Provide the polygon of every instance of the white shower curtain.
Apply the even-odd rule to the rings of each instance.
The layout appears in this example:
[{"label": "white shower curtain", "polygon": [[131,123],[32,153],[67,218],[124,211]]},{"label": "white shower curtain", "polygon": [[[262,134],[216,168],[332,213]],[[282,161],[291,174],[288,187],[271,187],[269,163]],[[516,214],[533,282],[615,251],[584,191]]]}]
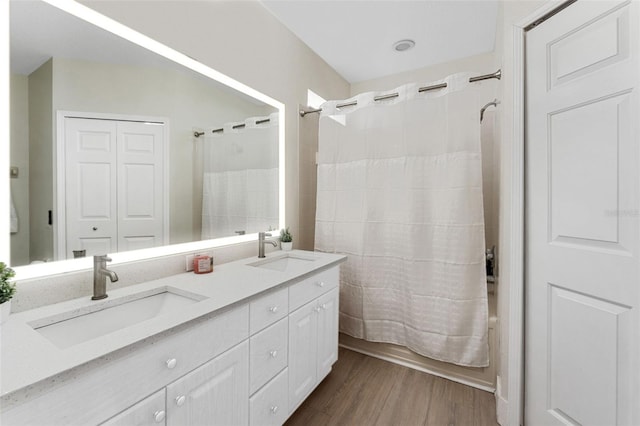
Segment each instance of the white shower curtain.
[{"label": "white shower curtain", "polygon": [[447,89],[418,93],[420,85],[412,84],[395,89],[399,97],[375,102],[374,96],[390,93],[367,93],[356,96],[357,106],[337,109],[337,101],[325,102],[320,120],[317,204],[315,246],[318,251],[347,254],[348,259],[341,271],[340,296],[340,331],[357,338],[403,345],[424,356],[461,365],[479,367],[488,365],[488,319],[480,141],[478,83],[467,83],[471,74],[465,73],[447,77]]},{"label": "white shower curtain", "polygon": [[[224,131],[217,133],[206,132],[207,136],[204,143],[202,225],[202,239],[208,239],[235,235],[239,232],[251,233],[278,227],[278,115],[274,113],[267,117],[251,117],[242,122],[227,123],[223,127]],[[244,128],[233,129],[240,124],[245,124]],[[271,119],[265,123],[257,123],[267,118]]]}]

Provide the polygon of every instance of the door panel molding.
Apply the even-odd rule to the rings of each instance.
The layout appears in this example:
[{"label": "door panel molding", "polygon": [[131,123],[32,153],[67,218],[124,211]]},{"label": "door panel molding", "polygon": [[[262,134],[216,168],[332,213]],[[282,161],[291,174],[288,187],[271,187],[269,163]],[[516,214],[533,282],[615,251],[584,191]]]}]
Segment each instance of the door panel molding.
[{"label": "door panel molding", "polygon": [[[640,112],[640,61],[639,46],[640,11],[638,2],[609,1],[605,2],[578,2],[527,34],[526,53],[526,115],[525,216],[525,333],[525,424],[636,424],[640,418],[640,410],[636,403],[639,396],[640,320],[640,292],[636,284],[640,278],[640,220],[624,213],[640,209],[640,154],[638,116]],[[573,48],[572,55],[563,55],[563,82],[554,73],[558,39],[585,45],[596,44],[589,53]]]},{"label": "door panel molding", "polygon": [[[496,398],[499,423],[506,425],[523,425],[524,405],[524,258],[524,200],[525,92],[524,88],[525,40],[526,32],[573,4],[576,0],[559,1],[548,0],[545,4],[510,26],[510,35],[506,39],[512,43],[505,45],[505,62],[503,66],[502,84],[509,96],[504,99],[504,111],[513,111],[512,115],[505,113],[505,124],[503,128],[503,140],[509,141],[510,153],[503,157],[502,167],[504,168],[505,189],[510,195],[504,208],[502,229],[506,230],[506,236],[503,241],[503,281],[509,286],[508,301],[508,312],[500,313],[507,317],[508,324],[507,339],[507,356],[506,365],[508,374],[507,385],[509,391],[506,395],[499,389],[504,386],[499,379]],[[632,36],[638,37],[637,31]]]},{"label": "door panel molding", "polygon": [[[169,156],[170,132],[169,119],[165,117],[120,114],[114,113],[80,112],[76,111],[58,110],[56,114],[55,147],[53,158],[53,169],[55,178],[53,184],[53,194],[54,206],[53,221],[55,225],[53,229],[53,238],[54,260],[60,260],[62,256],[66,256],[66,195],[65,182],[66,160],[65,137],[66,133],[65,118],[70,118],[139,123],[162,124],[163,140],[163,169],[162,178],[163,186],[168,194],[170,160]],[[169,244],[170,206],[169,196],[164,196],[161,208],[163,215],[163,241],[159,242],[163,245]],[[148,153],[148,145],[146,151],[144,146],[132,146],[134,152]],[[132,250],[136,247],[135,241],[132,240]],[[137,244],[142,244],[143,240],[138,240]]]}]

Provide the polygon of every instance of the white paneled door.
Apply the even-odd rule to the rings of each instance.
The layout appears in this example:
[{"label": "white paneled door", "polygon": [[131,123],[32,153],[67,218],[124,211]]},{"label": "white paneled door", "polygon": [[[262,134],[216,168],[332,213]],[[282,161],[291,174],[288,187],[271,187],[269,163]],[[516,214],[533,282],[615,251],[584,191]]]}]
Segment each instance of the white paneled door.
[{"label": "white paneled door", "polygon": [[163,245],[163,199],[164,195],[163,174],[163,126],[137,122],[118,122],[118,160],[117,165],[118,197],[118,251],[126,251]]},{"label": "white paneled door", "polygon": [[63,258],[73,258],[73,250],[86,250],[87,255],[112,253],[117,251],[117,143],[117,122],[106,120],[95,120],[79,118],[65,118],[65,180],[66,250]]},{"label": "white paneled door", "polygon": [[526,214],[525,421],[527,425],[577,424],[586,425],[621,425],[640,424],[640,315],[640,261],[640,110],[639,106],[640,68],[639,2],[578,1],[526,34]]},{"label": "white paneled door", "polygon": [[66,258],[73,258],[73,250],[86,250],[87,256],[159,246],[165,243],[165,224],[168,219],[165,212],[164,165],[164,129],[162,125],[141,122],[86,118],[64,117],[65,186],[65,208],[59,210],[64,212],[66,220],[64,236]]}]

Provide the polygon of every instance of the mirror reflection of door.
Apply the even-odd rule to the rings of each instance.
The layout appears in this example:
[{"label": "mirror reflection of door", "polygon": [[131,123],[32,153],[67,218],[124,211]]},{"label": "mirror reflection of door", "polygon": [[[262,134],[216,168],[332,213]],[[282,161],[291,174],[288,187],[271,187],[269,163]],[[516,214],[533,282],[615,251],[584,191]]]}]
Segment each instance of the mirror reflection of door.
[{"label": "mirror reflection of door", "polygon": [[[259,100],[254,92],[250,95],[229,87],[229,82],[216,80],[182,63],[177,63],[79,18],[42,0],[32,1],[10,0],[10,123],[11,135],[9,161],[15,172],[10,184],[14,207],[13,214],[14,227],[10,239],[11,267],[68,258],[72,250],[58,234],[66,235],[67,224],[59,215],[60,193],[65,192],[64,171],[58,160],[64,160],[64,151],[57,152],[56,139],[61,137],[55,111],[81,111],[97,113],[100,118],[111,113],[115,119],[146,121],[147,116],[166,118],[164,140],[165,160],[164,202],[171,213],[169,226],[163,230],[164,245],[188,243],[202,240],[203,180],[202,159],[205,137],[197,138],[193,133],[215,130],[225,123],[244,122],[249,117],[266,117],[278,111],[273,100]],[[272,179],[277,219],[269,222],[279,224],[284,210],[280,168],[280,132],[276,130],[277,138],[271,140],[279,162],[269,167],[278,168],[278,180]],[[142,236],[129,237],[124,241],[112,240],[109,245],[119,252],[155,245],[150,236],[157,240],[158,236],[145,230]],[[232,227],[222,237],[228,238],[237,235],[234,231],[243,231],[247,234],[265,230],[258,221],[255,226]],[[129,222],[135,228],[143,222],[138,213]],[[220,207],[230,204],[226,198],[218,198],[215,205]],[[96,237],[84,244],[107,244]],[[88,210],[103,208],[86,204]],[[132,201],[138,202],[143,197],[133,197]],[[250,216],[252,212],[244,211],[243,216]],[[85,113],[76,116],[88,119]]]},{"label": "mirror reflection of door", "polygon": [[162,121],[146,122],[90,118],[65,116],[61,124],[64,129],[64,188],[66,196],[58,201],[57,210],[65,225],[58,228],[58,253],[55,258],[74,258],[73,251],[83,251],[86,256],[161,246],[166,243],[165,225],[168,221],[168,211],[164,211],[164,199],[167,195],[164,186],[165,159],[164,152],[164,125]]}]

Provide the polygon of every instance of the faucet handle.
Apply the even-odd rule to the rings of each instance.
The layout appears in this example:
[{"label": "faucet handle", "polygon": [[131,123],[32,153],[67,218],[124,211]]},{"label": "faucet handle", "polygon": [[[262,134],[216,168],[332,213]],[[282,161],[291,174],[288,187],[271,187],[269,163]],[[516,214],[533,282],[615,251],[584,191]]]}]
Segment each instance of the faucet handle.
[{"label": "faucet handle", "polygon": [[110,262],[113,260],[105,254],[106,255],[95,255],[94,257],[94,261],[97,262],[105,261],[106,262]]}]

